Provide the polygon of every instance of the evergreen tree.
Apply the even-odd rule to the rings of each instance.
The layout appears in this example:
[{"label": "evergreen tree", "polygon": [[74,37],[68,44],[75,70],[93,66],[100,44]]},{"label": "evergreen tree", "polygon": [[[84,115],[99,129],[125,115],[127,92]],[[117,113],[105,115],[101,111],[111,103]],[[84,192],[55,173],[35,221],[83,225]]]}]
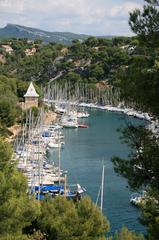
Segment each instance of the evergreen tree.
[{"label": "evergreen tree", "polygon": [[115,236],[114,240],[144,240],[144,238],[141,234],[139,235],[132,231],[130,231],[125,227],[123,227],[120,232],[116,233]]},{"label": "evergreen tree", "polygon": [[156,6],[159,5],[159,1],[157,0],[144,0],[150,4],[144,6],[143,11],[139,10],[138,9],[131,13],[130,14],[130,18],[129,22],[130,26],[133,31],[133,32],[137,34],[140,41],[145,45],[152,48],[153,47],[158,47],[159,31],[159,12]]},{"label": "evergreen tree", "polygon": [[30,225],[32,221],[36,218],[39,213],[39,209],[34,199],[30,199],[27,194],[27,183],[22,173],[21,173],[16,170],[15,163],[11,160],[12,156],[12,150],[8,143],[4,142],[4,140],[0,139],[0,187],[1,185],[0,192],[0,237],[3,239],[19,239],[23,239],[22,234],[24,228]]},{"label": "evergreen tree", "polygon": [[49,199],[43,202],[41,206],[41,214],[37,221],[37,226],[42,232],[46,234],[46,239],[51,240],[61,240],[65,239],[72,240],[93,240],[106,239],[105,234],[109,229],[109,225],[107,220],[102,214],[99,209],[98,210],[89,198],[82,198],[79,202],[75,203],[67,200],[63,197],[57,197],[53,200]]},{"label": "evergreen tree", "polygon": [[[159,118],[158,95],[159,97],[159,71],[158,64],[159,54],[158,50],[159,28],[159,19],[158,0],[147,0],[148,4],[144,6],[143,11],[139,10],[136,10],[130,14],[130,20],[129,22],[132,29],[137,35],[140,46],[140,52],[132,56],[130,64],[127,68],[120,69],[120,73],[118,71],[119,85],[121,88],[122,97],[126,100],[134,102],[138,108],[142,109],[151,113],[157,118]],[[139,190],[144,187],[147,191],[147,196],[145,201],[141,204],[142,214],[142,222],[148,226],[148,240],[157,240],[159,235],[159,156],[159,139],[150,131],[141,127],[128,126],[128,128],[122,131],[123,134],[122,139],[128,144],[131,149],[131,152],[127,159],[122,159],[118,157],[114,157],[113,160],[116,171],[127,179],[129,184],[132,189]]]}]

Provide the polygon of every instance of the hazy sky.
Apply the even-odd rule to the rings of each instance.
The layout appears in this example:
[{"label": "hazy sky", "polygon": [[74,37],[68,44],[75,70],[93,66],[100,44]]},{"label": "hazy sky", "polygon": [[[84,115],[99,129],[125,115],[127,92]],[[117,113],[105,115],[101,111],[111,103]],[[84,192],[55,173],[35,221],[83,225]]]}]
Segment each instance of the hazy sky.
[{"label": "hazy sky", "polygon": [[82,33],[94,35],[133,35],[128,25],[128,20],[129,12],[136,8],[141,8],[144,3],[144,0],[0,0],[0,27],[4,27],[8,23],[12,23],[26,26],[39,28],[44,30],[53,31],[66,31],[78,33]]}]

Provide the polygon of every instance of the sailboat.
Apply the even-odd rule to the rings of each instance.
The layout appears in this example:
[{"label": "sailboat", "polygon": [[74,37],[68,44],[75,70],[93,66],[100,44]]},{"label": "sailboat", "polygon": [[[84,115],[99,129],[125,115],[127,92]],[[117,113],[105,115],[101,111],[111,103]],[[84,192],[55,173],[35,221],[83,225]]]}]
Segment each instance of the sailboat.
[{"label": "sailboat", "polygon": [[100,196],[100,206],[99,207],[102,213],[103,209],[103,205],[104,191],[104,177],[105,171],[105,167],[103,164],[102,171],[102,176],[101,183],[98,194],[96,202],[96,206],[98,206],[98,201]]}]

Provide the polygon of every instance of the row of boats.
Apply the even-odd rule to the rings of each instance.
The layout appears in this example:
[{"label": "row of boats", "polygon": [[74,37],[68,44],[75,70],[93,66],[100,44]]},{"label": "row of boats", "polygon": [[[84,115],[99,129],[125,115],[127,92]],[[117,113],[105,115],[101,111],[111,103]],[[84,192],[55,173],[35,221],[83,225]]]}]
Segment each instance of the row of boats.
[{"label": "row of boats", "polygon": [[[69,101],[69,106],[74,109],[75,108],[80,107],[84,109],[85,108],[97,109],[104,110],[112,112],[121,113],[137,118],[145,120],[150,121],[154,118],[148,114],[141,111],[136,110],[132,108],[126,107],[121,103],[118,104],[118,106],[108,105],[103,105],[96,103],[90,103],[74,101]],[[45,101],[48,105],[55,104],[55,108],[57,112],[64,113],[68,112],[67,108],[66,106],[68,105],[68,101],[60,100],[54,100],[44,99],[44,103]],[[88,113],[84,111],[82,112],[77,113],[77,111],[75,111],[75,116],[76,114],[78,118],[83,117],[88,117]]]},{"label": "row of boats", "polygon": [[[68,114],[63,113],[60,117],[58,123],[47,126],[43,124],[43,114],[41,111],[39,114],[38,119],[34,120],[35,119],[30,109],[21,135],[15,143],[15,149],[14,158],[18,159],[18,163],[17,168],[26,176],[28,183],[28,193],[35,195],[36,199],[40,200],[44,199],[47,195],[53,198],[58,195],[64,196],[67,198],[80,199],[81,196],[86,190],[78,184],[71,184],[71,186],[68,186],[67,181],[67,171],[64,171],[61,169],[60,156],[62,148],[65,146],[63,130],[64,127],[69,128],[79,127],[78,119],[89,116],[90,115],[81,111],[77,114],[73,111]],[[49,164],[47,156],[52,149],[57,149],[58,153],[58,164]]]},{"label": "row of boats", "polygon": [[134,109],[121,106],[121,105],[120,103],[117,107],[110,105],[101,105],[90,103],[80,103],[79,106],[98,109],[109,111],[112,112],[122,113],[125,114],[129,116],[132,116],[136,118],[143,119],[149,121],[151,120],[151,116],[147,113],[142,113],[144,112],[134,110]]},{"label": "row of boats", "polygon": [[[140,111],[135,110],[132,108],[125,107],[121,104],[120,104],[116,107],[117,106],[107,105],[101,105],[93,103],[89,103],[81,102],[82,103],[71,102],[70,105],[80,107],[84,109],[84,108],[97,109],[104,110],[117,113],[121,113],[131,117],[137,118],[141,120],[145,120],[148,121],[149,124],[147,126],[155,135],[159,136],[159,121],[153,118],[150,114]],[[62,113],[66,113],[66,111],[65,107],[67,103],[66,101],[62,101],[58,102],[58,106],[56,102],[57,101],[52,101],[55,103],[55,107],[56,111]],[[78,118],[83,117],[81,118],[88,117],[89,115],[87,112],[83,111],[77,114],[77,113],[78,112],[74,111],[73,115]],[[71,123],[67,124],[67,120],[66,123],[64,120],[64,124],[63,126],[67,127],[68,124],[68,127],[73,125]],[[74,127],[81,127],[77,123],[77,121],[74,122]],[[81,126],[82,127],[88,127],[86,126]],[[46,99],[45,100],[46,102]],[[61,107],[58,107],[59,106]]]}]

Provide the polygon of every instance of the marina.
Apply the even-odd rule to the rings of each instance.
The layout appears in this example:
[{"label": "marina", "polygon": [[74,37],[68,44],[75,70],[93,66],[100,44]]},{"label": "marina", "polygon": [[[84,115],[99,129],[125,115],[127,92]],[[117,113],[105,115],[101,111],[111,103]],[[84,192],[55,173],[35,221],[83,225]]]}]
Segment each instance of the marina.
[{"label": "marina", "polygon": [[[27,178],[28,184],[28,193],[34,195],[37,200],[43,200],[47,197],[54,198],[59,195],[78,202],[85,193],[98,205],[99,193],[101,194],[100,203],[100,209],[109,219],[111,226],[111,233],[113,233],[124,225],[131,230],[144,233],[146,228],[139,223],[139,209],[135,209],[131,204],[141,199],[138,197],[132,197],[132,193],[128,188],[126,180],[119,176],[114,172],[113,165],[111,158],[115,156],[123,157],[127,158],[129,151],[128,147],[120,143],[120,135],[117,129],[125,127],[128,122],[134,125],[144,125],[157,130],[159,129],[153,126],[156,124],[147,113],[138,112],[131,108],[127,108],[122,106],[101,105],[96,103],[92,103],[50,100],[45,100],[49,106],[51,102],[55,104],[55,111],[57,114],[56,122],[50,122],[48,125],[44,124],[44,110],[41,108],[36,118],[30,108],[27,112],[26,117],[21,136],[15,144],[15,154],[14,158],[18,160],[18,169],[23,172]],[[100,184],[101,169],[103,165],[102,178],[102,184]],[[35,89],[32,86],[34,95],[36,95]],[[29,98],[29,89],[27,95]]]},{"label": "marina", "polygon": [[36,120],[30,109],[28,112],[21,137],[20,144],[16,145],[15,152],[16,156],[19,160],[18,169],[24,173],[28,180],[28,189],[29,193],[34,195],[37,200],[43,200],[48,196],[53,198],[59,195],[76,201],[80,199],[83,194],[87,194],[94,202],[97,202],[99,189],[102,164],[105,164],[105,176],[103,176],[103,182],[101,192],[102,197],[100,207],[109,220],[111,225],[111,233],[113,233],[124,225],[130,229],[139,232],[145,233],[145,227],[139,223],[139,209],[134,208],[131,204],[132,192],[128,189],[126,180],[118,176],[114,171],[111,160],[112,156],[127,157],[129,153],[128,147],[120,143],[120,136],[116,129],[126,126],[127,121],[134,125],[147,125],[150,129],[154,129],[155,134],[158,134],[158,123],[155,123],[147,113],[136,111],[132,108],[127,108],[122,106],[102,105],[95,103],[88,103],[75,101],[55,100],[43,99],[49,105],[54,103],[57,116],[56,123],[51,123],[44,126],[43,112],[42,108],[39,112],[38,118]]}]

